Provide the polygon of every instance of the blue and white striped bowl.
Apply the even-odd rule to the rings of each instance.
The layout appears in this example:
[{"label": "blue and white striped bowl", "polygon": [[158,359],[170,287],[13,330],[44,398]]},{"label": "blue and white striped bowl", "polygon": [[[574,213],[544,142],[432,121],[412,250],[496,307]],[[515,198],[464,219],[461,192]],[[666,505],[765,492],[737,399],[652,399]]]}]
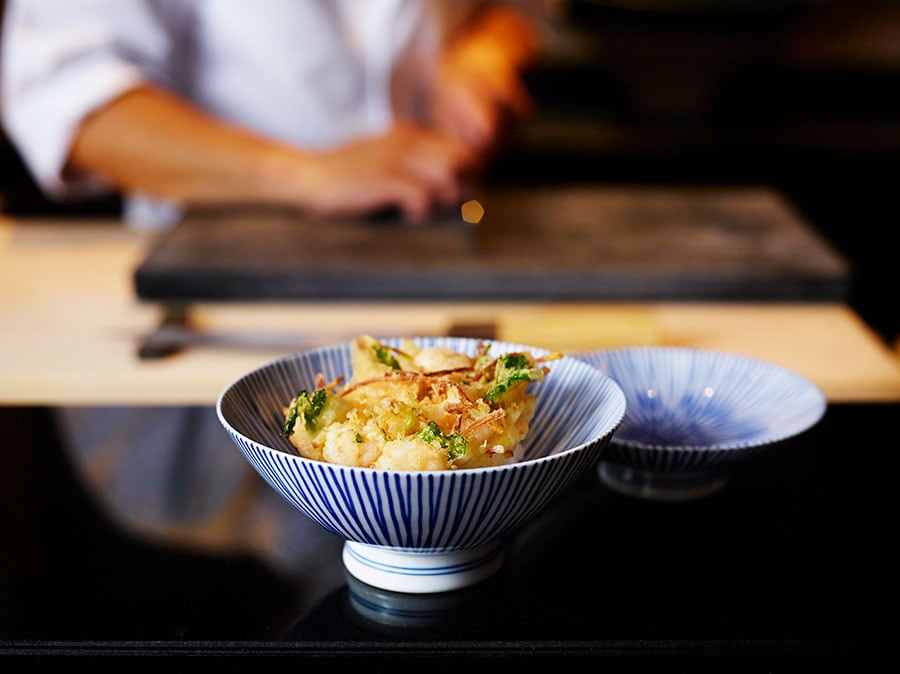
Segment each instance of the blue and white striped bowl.
[{"label": "blue and white striped bowl", "polygon": [[[241,376],[223,391],[217,403],[218,416],[229,436],[260,475],[289,502],[322,527],[352,544],[343,554],[349,570],[364,581],[386,589],[413,592],[429,592],[460,588],[494,572],[502,557],[495,548],[500,540],[532,519],[587,470],[594,467],[625,415],[625,394],[611,378],[581,360],[566,357],[546,363],[550,371],[544,382],[531,384],[539,402],[524,448],[523,460],[505,466],[441,471],[398,471],[344,466],[302,458],[281,432],[284,405],[301,389],[314,387],[316,374],[322,372],[327,380],[351,375],[350,342],[283,357]],[[431,337],[412,340],[423,346],[438,345],[474,355],[482,339]],[[523,345],[487,340],[493,355],[520,350],[543,356],[548,351]],[[384,343],[400,346],[400,339],[384,339]],[[453,551],[461,554],[448,558],[439,556]],[[401,557],[405,553],[415,553],[415,559]]]},{"label": "blue and white striped bowl", "polygon": [[[602,461],[601,474],[613,486],[630,493],[640,488],[645,496],[667,498],[702,496],[724,486],[724,477],[729,465],[762,449],[806,431],[820,420],[826,409],[826,399],[820,389],[804,377],[784,367],[750,357],[711,350],[650,346],[584,352],[575,355],[613,378],[626,393],[627,413]],[[661,484],[667,480],[671,493]],[[621,482],[631,480],[630,486]]]}]

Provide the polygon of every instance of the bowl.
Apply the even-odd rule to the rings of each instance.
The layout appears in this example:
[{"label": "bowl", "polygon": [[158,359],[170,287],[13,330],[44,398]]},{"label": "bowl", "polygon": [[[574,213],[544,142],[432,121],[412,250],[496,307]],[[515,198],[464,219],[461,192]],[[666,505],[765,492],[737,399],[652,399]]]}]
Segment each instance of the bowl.
[{"label": "bowl", "polygon": [[703,349],[644,346],[583,352],[574,355],[607,374],[620,385],[628,402],[625,417],[598,465],[600,478],[605,485],[631,496],[670,501],[690,500],[710,496],[723,488],[735,463],[815,426],[826,410],[826,398],[818,387],[802,376],[781,366],[742,355]]},{"label": "bowl", "polygon": [[[505,557],[504,539],[533,519],[585,472],[593,470],[625,414],[625,397],[620,387],[608,376],[582,360],[566,356],[545,363],[549,371],[543,381],[532,382],[528,390],[536,396],[536,409],[517,462],[487,467],[444,470],[398,470],[348,466],[304,458],[281,433],[285,405],[304,388],[312,390],[318,372],[328,380],[352,374],[350,341],[289,355],[267,363],[235,380],[219,395],[216,412],[227,433],[256,471],[301,513],[344,540],[342,559],[347,571],[362,582],[391,591],[417,593],[441,592],[463,588],[488,578],[502,567]],[[484,343],[492,355],[528,350],[535,356],[550,355],[546,350],[507,342],[453,337],[424,337],[411,340],[421,347],[440,346],[473,356]],[[401,339],[382,338],[383,345],[400,347]]]}]

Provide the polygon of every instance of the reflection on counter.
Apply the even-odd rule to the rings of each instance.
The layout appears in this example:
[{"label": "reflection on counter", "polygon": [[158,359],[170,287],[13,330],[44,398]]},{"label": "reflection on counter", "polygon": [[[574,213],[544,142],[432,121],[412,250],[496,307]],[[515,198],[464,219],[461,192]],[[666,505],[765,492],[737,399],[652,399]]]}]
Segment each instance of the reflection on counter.
[{"label": "reflection on counter", "polygon": [[284,640],[300,641],[332,638],[337,625],[355,638],[400,640],[415,639],[437,639],[444,640],[471,633],[478,624],[488,625],[494,621],[490,613],[499,600],[501,584],[493,578],[463,589],[433,594],[413,594],[394,592],[373,587],[358,580],[350,574],[346,574],[346,584],[333,591],[311,610],[303,614],[284,634]]}]

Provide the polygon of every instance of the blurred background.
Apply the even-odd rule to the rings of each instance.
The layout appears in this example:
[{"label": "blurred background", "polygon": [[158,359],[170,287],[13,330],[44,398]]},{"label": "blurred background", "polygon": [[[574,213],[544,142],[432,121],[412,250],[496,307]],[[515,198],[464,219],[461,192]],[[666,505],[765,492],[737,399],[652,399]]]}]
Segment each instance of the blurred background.
[{"label": "blurred background", "polygon": [[[896,197],[900,163],[900,0],[539,0],[546,14],[546,48],[528,81],[538,109],[486,175],[494,184],[765,185],[780,191],[804,219],[845,255],[852,265],[851,305],[887,344],[900,348],[896,233],[900,212]],[[295,514],[276,492],[246,477],[249,467],[237,452],[221,454],[221,427],[198,422],[201,408],[134,409],[135,417],[166,434],[142,435],[131,454],[82,434],[73,450],[44,408],[0,406],[0,420],[10,452],[0,452],[0,506],[9,504],[10,554],[4,560],[27,580],[20,588],[0,577],[0,626],[16,635],[76,638],[155,636],[243,640],[295,618],[317,592],[341,586],[344,570],[334,563],[342,542]],[[732,492],[706,510],[659,512],[615,501],[598,531],[613,542],[628,543],[634,532],[629,517],[647,524],[637,548],[619,544],[616,556],[600,549],[601,562],[639,581],[659,559],[644,553],[660,541],[674,551],[675,570],[688,574],[672,595],[696,607],[693,579],[709,580],[709,568],[683,552],[694,547],[716,561],[736,560],[759,581],[707,601],[752,607],[723,628],[741,631],[761,614],[775,617],[774,628],[825,605],[806,635],[850,607],[854,617],[880,614],[857,608],[886,590],[879,584],[895,575],[878,514],[891,512],[893,463],[873,477],[841,485],[849,443],[874,458],[896,406],[878,406],[877,416],[854,416],[856,406],[846,405],[782,463],[761,462],[737,478]],[[223,548],[249,529],[260,549],[309,576],[287,584],[252,554],[199,555],[149,539],[124,536],[67,463],[74,456],[102,478],[122,476],[127,509],[136,504],[169,526],[169,518],[188,523],[171,528],[178,544],[203,534],[202,543]],[[0,128],[0,214],[20,219],[104,217],[117,226],[123,202],[116,196],[65,205],[46,199]],[[599,514],[580,501],[546,523],[523,547],[561,540]],[[311,615],[305,639],[348,625],[331,600]],[[549,558],[526,548],[514,579],[534,577]],[[839,574],[851,580],[821,592],[829,573],[849,559],[851,571],[874,565],[874,573]],[[563,606],[565,573],[544,591],[552,609]],[[558,624],[530,623],[562,635],[579,613],[558,612],[571,618]],[[715,563],[712,579],[725,587],[735,569]],[[646,622],[646,602],[639,601],[627,629]],[[654,602],[656,585],[619,584],[626,595],[637,586]],[[877,617],[848,630],[868,637]],[[822,629],[827,635],[848,627],[838,620]],[[138,472],[121,456],[146,458]],[[680,621],[682,604],[673,600],[669,616]],[[689,633],[696,624],[678,625],[677,633]],[[653,630],[666,629],[665,613]],[[493,605],[485,615],[495,628]],[[199,451],[178,453],[193,442]]]},{"label": "blurred background", "polygon": [[[900,98],[893,94],[900,83],[900,2],[896,0],[543,0],[547,16],[546,51],[529,79],[539,110],[487,176],[496,183],[565,182],[721,184],[767,184],[781,190],[808,221],[850,259],[854,273],[851,304],[887,342],[896,342],[900,324],[892,297],[898,286],[892,267],[899,251],[892,244],[900,213],[894,197],[900,156]],[[0,135],[0,207],[11,216],[119,215],[120,201],[115,197],[64,206],[48,201],[36,187],[6,137]]]}]

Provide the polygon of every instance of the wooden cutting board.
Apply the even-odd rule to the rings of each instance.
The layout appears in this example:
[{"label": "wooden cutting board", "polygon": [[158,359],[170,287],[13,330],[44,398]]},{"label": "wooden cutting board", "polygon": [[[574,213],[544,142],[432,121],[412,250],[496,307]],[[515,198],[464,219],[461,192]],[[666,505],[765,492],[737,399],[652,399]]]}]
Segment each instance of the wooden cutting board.
[{"label": "wooden cutting board", "polygon": [[241,209],[194,211],[159,239],[134,272],[135,291],[141,299],[157,301],[384,300],[692,300],[844,301],[848,295],[850,271],[847,261],[775,191],[764,187],[709,188],[705,187],[575,185],[492,188],[478,198],[486,213],[478,224],[468,224],[455,212],[427,224],[411,225],[394,218],[316,220],[285,211]]}]

